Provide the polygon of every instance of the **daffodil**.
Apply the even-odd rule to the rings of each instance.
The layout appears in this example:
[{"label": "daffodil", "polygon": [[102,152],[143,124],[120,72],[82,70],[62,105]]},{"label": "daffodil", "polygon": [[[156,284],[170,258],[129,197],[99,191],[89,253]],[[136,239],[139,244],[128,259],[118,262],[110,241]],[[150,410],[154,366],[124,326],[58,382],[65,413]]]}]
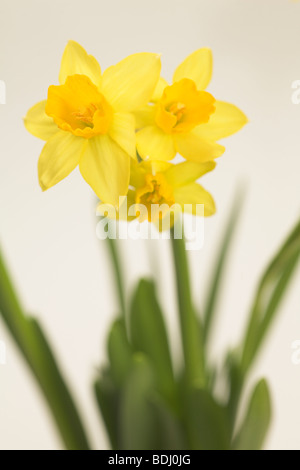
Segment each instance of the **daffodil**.
[{"label": "daffodil", "polygon": [[130,157],[136,158],[135,133],[135,120],[133,112],[149,101],[159,78],[161,65],[159,55],[150,53],[139,53],[131,55],[115,65],[107,68],[102,75],[100,66],[94,57],[88,54],[80,45],[73,41],[69,41],[63,54],[59,76],[60,85],[49,87],[47,100],[39,102],[29,110],[24,120],[27,130],[34,135],[46,141],[41,153],[38,164],[39,183],[44,191],[68,176],[78,164],[83,177],[102,201],[114,204],[118,202],[119,196],[127,194],[130,171]]},{"label": "daffodil", "polygon": [[[97,209],[98,215],[105,215],[109,218],[115,218],[130,221],[136,218],[141,222],[147,220],[155,224],[159,229],[163,226],[161,222],[165,219],[166,223],[163,229],[168,229],[173,223],[176,216],[180,213],[186,212],[195,215],[212,216],[216,210],[213,198],[196,180],[208,172],[212,171],[216,165],[214,161],[201,163],[191,162],[183,162],[175,165],[171,163],[162,161],[143,161],[139,163],[132,159],[131,164],[130,185],[127,197],[121,199],[123,201],[119,206],[119,211],[111,210],[106,204],[100,203]],[[198,208],[200,205],[203,210],[199,213]]]},{"label": "daffodil", "polygon": [[141,109],[136,113],[137,123],[137,151],[143,159],[171,161],[177,153],[181,154],[185,159],[196,162],[205,162],[219,157],[226,149],[215,142],[240,130],[247,121],[246,116],[235,105],[217,100],[209,93],[204,91],[210,82],[212,71],[212,52],[206,48],[202,48],[189,55],[176,69],[173,78],[173,82],[170,86],[162,77],[159,81],[152,98],[151,103]]}]

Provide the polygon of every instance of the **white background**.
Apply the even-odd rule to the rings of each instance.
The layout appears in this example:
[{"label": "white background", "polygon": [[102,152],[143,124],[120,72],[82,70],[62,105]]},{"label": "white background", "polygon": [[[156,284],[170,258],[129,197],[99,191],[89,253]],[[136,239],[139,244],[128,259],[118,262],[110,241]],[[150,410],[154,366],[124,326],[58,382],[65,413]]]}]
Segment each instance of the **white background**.
[{"label": "white background", "polygon": [[[219,212],[205,224],[205,246],[201,252],[190,253],[194,294],[198,307],[202,304],[215,251],[238,184],[246,185],[247,197],[226,280],[212,354],[220,361],[227,345],[234,346],[240,337],[260,273],[298,217],[300,206],[299,176],[300,172],[300,105],[291,104],[292,82],[300,78],[300,5],[287,0],[129,0],[125,1],[67,0],[2,0],[0,8],[0,77],[7,85],[7,105],[0,105],[1,132],[0,145],[1,244],[24,305],[42,321],[83,412],[95,448],[106,448],[108,443],[93,400],[91,384],[97,366],[105,362],[105,339],[108,327],[118,310],[105,245],[97,240],[95,234],[94,196],[77,171],[46,194],[41,192],[37,178],[37,161],[43,143],[28,134],[23,127],[22,118],[29,107],[46,96],[48,85],[57,83],[60,59],[67,40],[75,39],[99,60],[102,70],[131,53],[145,51],[162,52],[164,78],[170,79],[174,68],[192,51],[204,46],[211,47],[214,55],[214,74],[209,90],[216,98],[235,103],[248,115],[250,122],[241,132],[224,141],[227,149],[212,174],[206,176],[202,183],[215,197]],[[272,390],[274,413],[272,428],[265,446],[270,449],[300,449],[300,367],[291,363],[291,343],[300,338],[299,271],[283,304],[278,318],[252,377],[267,376]],[[60,449],[60,444],[42,398],[4,326],[0,321],[0,340],[6,341],[8,362],[0,367],[0,449]],[[159,289],[173,336],[172,346],[176,356],[180,355],[174,308],[174,282],[168,242],[121,242],[127,276],[128,292],[139,274],[154,271],[159,280]]]}]

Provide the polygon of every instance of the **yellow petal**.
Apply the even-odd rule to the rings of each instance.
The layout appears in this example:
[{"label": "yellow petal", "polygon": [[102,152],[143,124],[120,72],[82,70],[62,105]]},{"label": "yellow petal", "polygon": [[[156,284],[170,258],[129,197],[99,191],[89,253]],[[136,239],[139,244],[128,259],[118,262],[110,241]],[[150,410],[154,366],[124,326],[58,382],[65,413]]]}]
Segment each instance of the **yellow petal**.
[{"label": "yellow petal", "polygon": [[159,160],[166,161],[171,160],[175,157],[176,153],[176,149],[174,143],[172,135],[165,133],[156,126],[149,126],[137,132],[136,137],[136,143],[138,152],[140,156],[144,159],[149,158],[153,160]]},{"label": "yellow petal", "polygon": [[128,111],[135,110],[142,106],[146,105],[150,100],[159,78],[161,66],[159,55],[150,53],[138,53],[129,56],[115,65],[110,67],[103,73],[101,90],[109,102],[116,110],[123,111]]},{"label": "yellow petal", "polygon": [[46,190],[53,186],[69,175],[75,168],[78,165],[80,157],[83,151],[86,140],[64,131],[59,130],[43,147],[38,163],[38,172],[40,185],[43,190]]},{"label": "yellow petal", "polygon": [[160,77],[158,81],[152,96],[151,101],[152,102],[157,102],[162,96],[164,89],[169,85],[167,81],[161,77]]},{"label": "yellow petal", "polygon": [[112,139],[129,155],[136,160],[136,146],[135,123],[135,119],[133,115],[129,113],[114,113],[113,121],[109,130],[109,134]]},{"label": "yellow petal", "polygon": [[99,86],[101,81],[101,69],[99,64],[95,58],[91,55],[88,55],[84,48],[74,41],[69,41],[65,49],[63,54],[59,76],[59,83],[64,84],[68,76],[78,74],[87,75],[95,85]]},{"label": "yellow petal", "polygon": [[153,105],[147,105],[140,108],[136,111],[134,113],[136,124],[136,129],[140,129],[147,126],[152,125],[155,123],[155,116],[157,107]]},{"label": "yellow petal", "polygon": [[174,193],[175,203],[180,204],[183,209],[188,213],[195,215],[197,215],[196,210],[196,204],[204,204],[204,216],[209,216],[214,214],[216,210],[214,201],[210,193],[206,191],[203,187],[196,183],[191,183],[191,184],[174,189]]},{"label": "yellow petal", "polygon": [[214,113],[210,117],[209,122],[201,125],[194,129],[195,133],[202,138],[210,140],[218,140],[224,138],[233,134],[241,129],[248,121],[246,116],[239,108],[232,104],[220,101],[216,101],[215,105],[216,109]]},{"label": "yellow petal", "polygon": [[129,181],[130,167],[130,158],[107,134],[89,139],[85,151],[80,160],[79,166],[81,174],[86,181],[92,188],[102,202],[117,206],[119,203],[119,196],[123,196],[127,194]]},{"label": "yellow petal", "polygon": [[204,90],[208,85],[211,79],[213,63],[212,54],[211,50],[207,48],[202,48],[192,53],[179,65],[175,71],[173,78],[173,82],[176,82],[184,78],[188,78],[193,80],[199,90]]},{"label": "yellow petal", "polygon": [[168,183],[174,187],[178,187],[182,186],[187,185],[194,182],[199,178],[208,172],[212,171],[215,168],[216,164],[215,162],[211,161],[204,163],[197,163],[190,161],[175,165],[171,165],[165,173],[165,177]]},{"label": "yellow petal", "polygon": [[217,143],[208,141],[201,138],[195,133],[195,130],[194,130],[186,134],[176,134],[175,137],[177,147],[177,151],[185,158],[188,160],[200,163],[201,162],[206,162],[217,158],[223,154],[225,150],[225,148]]},{"label": "yellow petal", "polygon": [[44,100],[31,107],[27,113],[24,119],[24,124],[27,130],[33,135],[43,140],[47,140],[51,138],[54,134],[58,132],[58,126],[54,123],[53,119],[46,115],[45,110],[46,100]]}]

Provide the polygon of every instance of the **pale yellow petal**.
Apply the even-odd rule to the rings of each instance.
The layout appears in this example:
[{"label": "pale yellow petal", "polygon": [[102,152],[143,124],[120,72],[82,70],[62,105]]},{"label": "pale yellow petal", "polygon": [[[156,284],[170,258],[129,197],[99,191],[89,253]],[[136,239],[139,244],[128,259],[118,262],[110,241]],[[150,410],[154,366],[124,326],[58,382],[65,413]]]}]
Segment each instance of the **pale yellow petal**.
[{"label": "pale yellow petal", "polygon": [[144,164],[148,163],[149,164],[151,169],[151,173],[154,175],[157,173],[163,172],[163,173],[167,171],[173,164],[170,163],[166,161],[150,160],[149,162],[143,162],[140,164]]},{"label": "pale yellow petal", "polygon": [[136,199],[135,201],[136,193],[134,190],[129,189],[127,195],[120,200],[120,205],[118,209],[112,210],[112,206],[105,203],[100,202],[97,206],[96,215],[109,218],[110,219],[129,221],[133,220],[137,217],[129,216],[128,213],[128,209],[132,206],[136,204]]},{"label": "pale yellow petal", "polygon": [[136,111],[134,113],[136,124],[136,128],[137,130],[147,126],[152,125],[155,123],[155,116],[157,107],[154,105],[147,105],[140,108]]},{"label": "pale yellow petal", "polygon": [[131,159],[130,181],[130,185],[136,188],[138,188],[145,185],[145,175],[149,173],[155,175],[156,173],[165,172],[173,165],[165,161],[151,161],[151,160],[139,162],[132,160]]},{"label": "pale yellow petal", "polygon": [[99,86],[101,81],[101,69],[99,64],[95,58],[91,55],[88,55],[84,48],[76,42],[72,40],[68,42],[63,54],[59,76],[59,83],[64,84],[68,76],[78,74],[84,75],[88,76],[95,85]]},{"label": "pale yellow petal", "polygon": [[135,123],[135,119],[133,115],[129,113],[114,113],[113,121],[109,130],[109,134],[112,139],[129,155],[136,160],[136,144]]},{"label": "pale yellow petal", "polygon": [[31,107],[24,118],[24,124],[27,130],[33,135],[43,140],[47,140],[51,138],[54,134],[58,132],[58,126],[54,123],[53,119],[46,115],[45,110],[46,100],[44,100]]},{"label": "pale yellow petal", "polygon": [[[152,171],[151,170],[148,162],[138,162],[132,159],[131,158],[130,167],[130,186],[137,188],[143,186],[145,182],[145,178],[146,172]],[[144,163],[147,163],[147,166],[144,165]]]},{"label": "pale yellow petal", "polygon": [[192,53],[179,65],[175,71],[173,78],[173,82],[176,82],[184,78],[188,78],[193,80],[196,84],[198,90],[204,90],[208,85],[211,79],[212,74],[213,62],[212,53],[210,49],[206,48],[201,48]]},{"label": "pale yellow petal", "polygon": [[224,138],[233,134],[241,129],[248,121],[246,116],[239,108],[232,104],[220,101],[216,101],[215,105],[216,109],[214,113],[210,116],[208,123],[202,124],[198,126],[194,131],[199,137],[206,139],[215,141]]},{"label": "pale yellow petal", "polygon": [[80,160],[79,166],[82,176],[92,188],[102,202],[117,206],[119,203],[119,197],[127,194],[129,181],[130,167],[130,158],[107,134],[89,139],[85,151]]},{"label": "pale yellow petal", "polygon": [[186,161],[175,165],[171,165],[165,173],[165,177],[168,183],[174,187],[178,187],[182,186],[187,185],[194,182],[199,178],[208,172],[212,171],[216,165],[215,161],[211,161],[203,163],[198,163],[190,161]]},{"label": "pale yellow petal", "polygon": [[121,205],[117,213],[117,216],[119,220],[125,220],[130,221],[135,219],[135,217],[127,214],[130,207],[136,204],[136,193],[133,189],[129,189],[127,194],[125,198],[122,200]]},{"label": "pale yellow petal", "polygon": [[38,163],[38,172],[40,185],[43,190],[46,190],[53,186],[69,175],[75,168],[78,164],[87,140],[64,131],[59,130],[43,147]]},{"label": "pale yellow petal", "polygon": [[225,148],[217,143],[200,138],[195,132],[194,130],[186,134],[176,134],[175,138],[177,147],[177,151],[185,158],[188,160],[200,163],[210,161],[221,156],[224,152]]},{"label": "pale yellow petal", "polygon": [[150,53],[138,53],[129,56],[115,65],[110,67],[103,73],[101,90],[107,100],[116,110],[123,111],[129,111],[136,110],[140,107],[146,105],[150,100],[159,78],[161,66],[159,55]]},{"label": "pale yellow petal", "polygon": [[184,211],[197,216],[196,207],[197,204],[204,204],[204,216],[209,216],[214,214],[216,210],[214,201],[210,193],[206,191],[203,187],[196,183],[191,183],[191,184],[174,189],[174,193],[175,203],[180,204]]},{"label": "pale yellow petal", "polygon": [[136,136],[137,148],[139,154],[141,158],[145,159],[149,158],[153,160],[158,160],[167,161],[171,160],[175,157],[176,153],[176,149],[174,143],[172,135],[165,133],[156,126],[149,126],[137,132]]},{"label": "pale yellow petal", "polygon": [[152,96],[151,99],[151,101],[155,103],[156,102],[161,98],[164,90],[169,85],[167,81],[161,77],[160,77],[158,81]]}]

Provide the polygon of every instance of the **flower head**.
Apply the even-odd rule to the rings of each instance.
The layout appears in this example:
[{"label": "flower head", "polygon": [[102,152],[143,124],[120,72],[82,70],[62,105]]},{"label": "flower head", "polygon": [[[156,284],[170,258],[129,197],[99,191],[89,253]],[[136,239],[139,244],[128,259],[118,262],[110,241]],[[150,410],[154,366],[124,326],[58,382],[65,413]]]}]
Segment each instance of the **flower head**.
[{"label": "flower head", "polygon": [[120,196],[127,194],[130,171],[130,157],[136,158],[135,120],[133,112],[148,103],[156,86],[160,72],[160,59],[157,54],[147,53],[134,54],[107,69],[101,74],[100,66],[94,57],[88,54],[80,45],[73,41],[69,41],[63,54],[59,76],[60,85],[49,87],[47,100],[38,103],[29,110],[24,120],[27,130],[46,142],[39,159],[38,168],[40,185],[44,191],[53,186],[67,176],[78,165],[82,175],[101,200],[108,203],[117,204]]},{"label": "flower head", "polygon": [[216,165],[213,161],[204,163],[184,162],[175,165],[171,163],[160,161],[144,161],[140,163],[132,160],[131,165],[130,185],[127,197],[123,199],[123,204],[120,204],[119,212],[114,211],[109,211],[107,205],[100,203],[97,209],[98,214],[105,215],[112,218],[116,217],[123,220],[132,220],[136,218],[141,222],[147,220],[153,223],[160,229],[169,229],[174,222],[174,218],[179,213],[186,212],[195,215],[200,215],[197,209],[197,205],[203,205],[204,210],[202,215],[209,216],[215,213],[215,204],[212,197],[196,180],[208,172],[212,171]]},{"label": "flower head", "polygon": [[247,122],[246,116],[234,105],[216,100],[210,93],[204,91],[210,81],[212,73],[212,55],[209,49],[204,48],[196,51],[187,57],[176,69],[173,78],[173,84],[169,85],[164,79],[160,78],[152,98],[151,103],[136,112],[137,124],[137,151],[143,159],[162,160],[168,161],[173,159],[177,152],[189,161],[202,162],[212,160],[220,156],[224,152],[225,148],[215,142],[236,132]]}]

